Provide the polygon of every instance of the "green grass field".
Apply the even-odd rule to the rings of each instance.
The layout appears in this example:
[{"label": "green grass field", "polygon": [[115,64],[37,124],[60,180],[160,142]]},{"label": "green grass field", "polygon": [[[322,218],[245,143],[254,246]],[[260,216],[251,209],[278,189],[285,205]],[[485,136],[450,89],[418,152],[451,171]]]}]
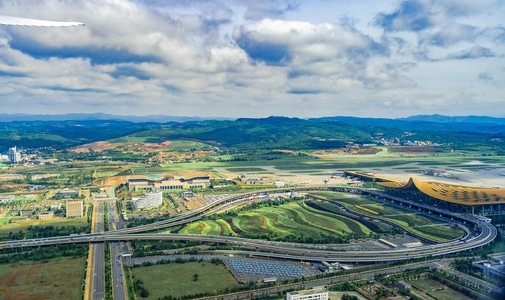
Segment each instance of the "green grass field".
[{"label": "green grass field", "polygon": [[71,260],[59,260],[42,263],[19,265],[12,265],[8,264],[0,265],[0,299],[53,299],[57,300],[62,299],[73,299],[78,300],[82,299],[82,291],[81,286],[84,274],[85,264],[85,259],[73,259]]},{"label": "green grass field", "polygon": [[14,233],[20,231],[24,231],[30,226],[48,226],[50,225],[55,227],[68,226],[82,227],[87,225],[87,217],[80,217],[82,218],[60,219],[46,220],[42,221],[38,220],[29,220],[10,223],[3,223],[5,224],[0,223],[0,238],[4,238],[8,237],[10,231]]},{"label": "green grass field", "polygon": [[435,280],[427,279],[419,279],[421,280],[409,281],[412,286],[414,291],[417,291],[423,294],[430,296],[435,299],[446,300],[451,300],[458,299],[465,300],[470,298],[458,292],[447,287],[441,283]]},{"label": "green grass field", "polygon": [[[148,289],[149,293],[149,299],[157,299],[169,295],[174,297],[178,297],[192,295],[200,293],[215,293],[226,290],[228,288],[236,288],[241,286],[223,264],[217,265],[208,262],[190,262],[186,263],[175,263],[133,268],[132,271],[135,278],[144,281],[144,287]],[[194,274],[198,274],[198,280],[194,282]]]},{"label": "green grass field", "polygon": [[409,281],[409,282],[413,287],[417,289],[425,292],[443,288],[444,286],[443,284],[435,280],[430,280],[432,279],[424,278],[426,279],[421,279],[413,281]]},{"label": "green grass field", "polygon": [[245,236],[268,236],[273,239],[282,239],[288,236],[316,237],[317,236],[340,236],[348,234],[355,234],[359,236],[365,236],[371,233],[371,230],[362,224],[349,218],[342,216],[317,210],[307,206],[302,202],[294,202],[273,207],[263,207],[245,212],[241,212],[235,217],[226,219],[198,221],[187,225],[178,232],[182,233],[201,234]]},{"label": "green grass field", "polygon": [[[282,239],[288,236],[312,237],[321,236],[354,234],[360,237],[367,236],[372,232],[369,228],[359,222],[338,214],[336,210],[332,210],[331,205],[321,206],[336,213],[325,212],[309,207],[301,202],[285,204],[277,207],[264,207],[246,212],[241,212],[238,216],[224,220],[212,220],[198,221],[187,225],[178,232],[182,233],[219,235],[248,236],[267,236],[271,239]],[[437,242],[443,242],[459,238],[463,233],[462,229],[452,227],[442,221],[395,207],[387,206],[369,199],[337,193],[325,192],[318,192],[313,195],[332,201],[337,201],[351,210],[367,216],[380,218],[394,223],[402,227],[406,230]],[[388,226],[377,224],[382,230],[386,231]]]},{"label": "green grass field", "polygon": [[330,201],[336,201],[350,210],[355,211],[366,216],[375,217],[390,221],[404,228],[409,231],[437,242],[443,242],[461,237],[463,233],[462,229],[450,227],[442,221],[437,219],[415,213],[411,211],[391,206],[387,206],[369,199],[358,197],[353,197],[336,193],[324,192],[312,193],[318,197],[326,199]]},{"label": "green grass field", "polygon": [[262,169],[264,168],[254,167],[237,167],[235,168],[227,168],[226,170],[230,172],[265,172],[268,170]]},{"label": "green grass field", "polygon": [[[325,202],[318,202],[317,205],[318,206],[322,208],[335,213],[336,214],[340,214],[340,209],[337,207],[329,203]],[[378,227],[382,232],[386,232],[391,229],[390,225],[389,225],[382,223],[377,223],[377,222],[373,224]]]},{"label": "green grass field", "polygon": [[473,298],[468,297],[461,293],[457,291],[450,289],[445,289],[441,290],[433,291],[426,294],[430,295],[436,299],[443,300],[452,300],[457,299],[464,300],[468,299],[469,300]]}]

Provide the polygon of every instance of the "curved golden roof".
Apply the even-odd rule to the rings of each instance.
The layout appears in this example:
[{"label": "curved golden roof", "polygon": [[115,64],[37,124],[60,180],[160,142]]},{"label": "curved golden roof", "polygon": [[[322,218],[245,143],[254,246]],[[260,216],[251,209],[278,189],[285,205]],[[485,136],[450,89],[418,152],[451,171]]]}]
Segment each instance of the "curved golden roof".
[{"label": "curved golden roof", "polygon": [[407,182],[392,181],[386,182],[376,182],[380,185],[391,188],[405,189],[414,186],[423,193],[439,200],[464,205],[482,205],[505,204],[505,189],[499,188],[491,188],[473,187],[437,182],[425,182],[412,178]]}]

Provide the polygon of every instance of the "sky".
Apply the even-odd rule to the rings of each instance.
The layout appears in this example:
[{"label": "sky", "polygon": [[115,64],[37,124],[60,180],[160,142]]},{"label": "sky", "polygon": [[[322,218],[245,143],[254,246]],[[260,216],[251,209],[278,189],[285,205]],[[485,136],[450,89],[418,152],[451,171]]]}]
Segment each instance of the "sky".
[{"label": "sky", "polygon": [[83,21],[87,26],[55,28],[0,26],[0,113],[49,114],[82,113],[104,113],[120,115],[159,115],[236,118],[278,116],[300,117],[347,116],[392,118],[423,114],[505,116],[505,0],[407,0],[403,1],[349,0],[88,0],[0,0],[0,15],[60,21]]}]

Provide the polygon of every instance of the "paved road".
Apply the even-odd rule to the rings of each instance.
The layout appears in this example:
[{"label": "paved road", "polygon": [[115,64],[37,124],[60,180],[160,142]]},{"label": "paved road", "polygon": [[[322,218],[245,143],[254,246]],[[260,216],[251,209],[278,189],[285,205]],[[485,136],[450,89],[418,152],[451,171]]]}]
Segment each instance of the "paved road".
[{"label": "paved road", "polygon": [[[104,299],[105,295],[105,282],[104,278],[105,272],[105,250],[103,241],[93,244],[93,263],[92,286],[92,300],[97,300]],[[95,231],[100,232],[104,231],[104,207],[103,203],[98,202],[97,213],[95,220]]]},{"label": "paved road", "polygon": [[[122,242],[111,242],[110,245],[111,260],[110,261],[111,264],[112,282],[113,299],[126,299],[128,298],[127,294],[126,283],[124,276],[124,271],[122,259]],[[123,226],[116,211],[116,207],[112,201],[108,202],[109,229],[121,229]]]},{"label": "paved road", "polygon": [[[464,239],[436,245],[431,245],[407,249],[384,251],[364,251],[344,252],[319,250],[298,248],[288,244],[231,237],[175,234],[138,234],[140,232],[182,224],[212,213],[216,210],[228,205],[232,206],[241,201],[250,201],[262,196],[255,193],[249,193],[234,195],[186,214],[163,221],[133,228],[124,229],[119,226],[115,231],[74,236],[2,242],[0,247],[15,247],[38,246],[63,243],[90,242],[96,243],[93,260],[93,276],[92,280],[93,288],[92,299],[102,299],[104,295],[104,250],[102,241],[124,241],[138,239],[195,240],[239,245],[243,248],[255,249],[258,256],[264,256],[310,260],[347,261],[356,261],[397,260],[449,254],[481,247],[488,244],[496,238],[496,228],[490,224],[482,222],[474,216],[466,214],[457,214],[431,207],[425,207],[421,204],[411,203],[404,200],[390,197],[371,190],[345,188],[342,192],[350,192],[363,193],[370,196],[379,197],[379,201],[399,202],[422,213],[436,214],[453,222],[462,223],[466,226],[470,224],[477,229],[469,233]],[[103,219],[103,204],[98,204],[95,230],[99,232],[104,230]],[[117,266],[117,256],[120,250],[120,244],[112,256],[116,272],[122,271],[122,264]],[[341,187],[323,187],[327,189],[340,191]],[[115,212],[110,214],[114,222],[118,222]],[[321,187],[311,187],[316,190]],[[218,204],[223,206],[215,208]]]},{"label": "paved road", "polygon": [[[38,246],[62,243],[73,243],[95,241],[124,241],[140,239],[190,240],[240,245],[242,248],[255,249],[257,256],[267,256],[273,258],[286,258],[310,260],[319,260],[347,262],[372,262],[378,259],[385,261],[403,260],[413,258],[419,258],[431,256],[439,256],[479,248],[488,244],[496,238],[497,232],[496,228],[489,223],[483,223],[474,216],[466,214],[458,214],[447,211],[442,211],[432,207],[423,207],[422,205],[408,202],[408,207],[423,213],[437,214],[440,218],[444,217],[448,221],[467,225],[472,224],[475,228],[463,239],[440,244],[404,249],[373,251],[355,251],[351,252],[309,249],[305,246],[300,248],[287,243],[282,243],[233,237],[202,235],[174,234],[141,234],[137,232],[164,228],[187,223],[201,218],[205,215],[209,215],[225,206],[232,206],[242,201],[249,201],[253,198],[263,196],[256,193],[246,193],[238,195],[233,195],[186,214],[181,215],[167,220],[127,229],[119,229],[101,234],[90,234],[71,237],[59,237],[42,239],[1,242],[0,247],[15,247]],[[354,192],[368,193],[374,196],[381,195],[380,201],[391,201],[398,202],[403,200],[383,195],[371,190],[358,189]],[[330,190],[341,187],[323,187]],[[343,192],[353,192],[347,189]],[[214,208],[219,203],[220,207]]]}]

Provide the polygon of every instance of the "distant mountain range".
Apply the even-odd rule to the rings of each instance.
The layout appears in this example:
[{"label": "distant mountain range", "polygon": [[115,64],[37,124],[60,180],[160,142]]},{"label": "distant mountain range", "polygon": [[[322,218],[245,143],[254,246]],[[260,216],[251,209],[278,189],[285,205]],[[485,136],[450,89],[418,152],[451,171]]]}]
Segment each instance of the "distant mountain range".
[{"label": "distant mountain range", "polygon": [[453,145],[459,149],[474,148],[479,145],[495,149],[505,149],[505,118],[480,117],[476,116],[454,117],[437,115],[427,116],[415,116],[398,119],[348,117],[341,116],[305,119],[274,116],[266,118],[242,118],[234,120],[208,120],[201,118],[165,116],[160,115],[140,117],[99,114],[33,115],[14,115],[0,114],[0,153],[4,152],[10,147],[15,146],[26,148],[50,147],[63,149],[96,141],[113,140],[132,140],[150,142],[162,142],[168,140],[195,140],[240,149],[325,149],[342,147],[351,142],[362,144],[374,143],[378,138],[390,139],[407,136],[412,140],[427,140],[437,143]]},{"label": "distant mountain range", "polygon": [[367,126],[376,126],[402,129],[406,131],[435,131],[458,132],[487,133],[505,133],[505,118],[499,118],[483,116],[454,116],[432,115],[418,115],[405,118],[389,119],[379,118],[340,117],[342,116],[315,118],[309,120],[319,122],[342,122],[351,125],[360,127]]},{"label": "distant mountain range", "polygon": [[[128,115],[126,116],[100,113],[84,114],[78,113],[73,113],[69,114],[50,115],[34,114],[0,114],[0,122],[25,121],[78,121],[101,120],[127,121],[136,123],[151,122],[158,123],[177,122],[200,121],[209,119],[210,118],[180,116],[158,115],[138,116]],[[228,118],[215,118],[215,120],[224,120]]]},{"label": "distant mountain range", "polygon": [[433,115],[420,115],[412,116],[402,119],[409,121],[421,121],[443,123],[481,123],[481,124],[485,123],[492,124],[505,124],[505,118],[490,117],[486,116],[476,116],[472,115],[468,116],[448,116],[435,114]]},{"label": "distant mountain range", "polygon": [[[176,122],[181,123],[195,121],[218,120],[235,120],[232,118],[219,117],[211,118],[207,117],[185,116],[157,115],[138,116],[130,115],[117,115],[101,113],[92,113],[88,114],[82,113],[58,114],[53,115],[35,114],[10,114],[0,113],[0,122],[25,121],[80,121],[103,120],[126,121],[138,123],[150,122],[157,123],[161,123]],[[386,118],[369,118],[340,116],[313,118],[308,120],[328,122],[338,121],[346,123],[360,123],[367,122],[371,124],[388,124],[391,122],[399,122],[403,121],[412,122],[443,123],[464,123],[487,124],[498,124],[505,125],[505,117],[501,118],[485,116],[448,116],[436,114],[432,115],[418,115],[401,118],[396,118],[392,119]]]}]

